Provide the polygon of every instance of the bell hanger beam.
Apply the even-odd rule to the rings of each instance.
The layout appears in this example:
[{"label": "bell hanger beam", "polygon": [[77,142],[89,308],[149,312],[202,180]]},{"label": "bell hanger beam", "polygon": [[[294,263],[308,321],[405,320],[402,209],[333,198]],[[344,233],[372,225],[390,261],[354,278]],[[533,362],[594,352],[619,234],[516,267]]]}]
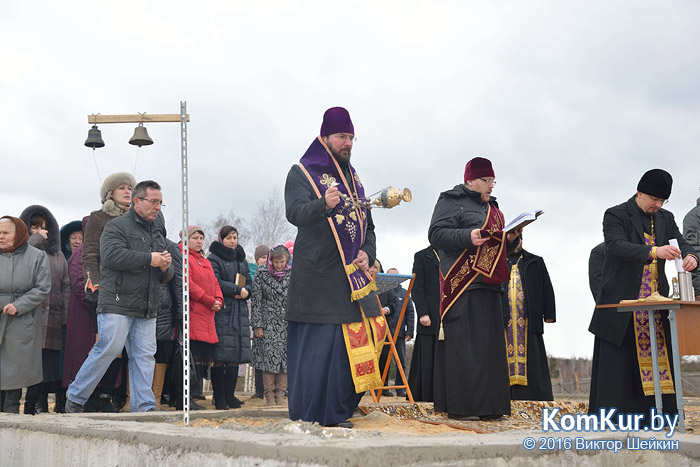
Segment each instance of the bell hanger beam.
[{"label": "bell hanger beam", "polygon": [[[170,122],[179,123],[181,122],[181,115],[177,114],[149,114],[147,113],[143,115],[136,114],[130,115],[87,115],[88,124],[128,123]],[[190,115],[186,114],[186,121],[190,122]]]}]

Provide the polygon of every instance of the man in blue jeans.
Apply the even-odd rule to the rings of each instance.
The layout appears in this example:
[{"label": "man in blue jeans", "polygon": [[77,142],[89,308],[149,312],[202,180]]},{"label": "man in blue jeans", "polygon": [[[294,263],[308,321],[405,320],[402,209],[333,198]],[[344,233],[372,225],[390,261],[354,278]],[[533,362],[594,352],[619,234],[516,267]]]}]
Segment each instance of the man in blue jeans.
[{"label": "man in blue jeans", "polygon": [[138,183],[133,191],[132,206],[128,213],[112,220],[105,227],[100,240],[100,271],[101,277],[97,309],[98,340],[68,389],[66,411],[70,413],[83,413],[83,407],[113,360],[125,346],[129,357],[130,408],[132,412],[155,411],[155,400],[152,389],[156,347],[156,317],[161,294],[161,285],[172,278],[171,256],[166,249],[164,220],[160,212],[162,205],[162,195],[159,183],[149,180]]}]

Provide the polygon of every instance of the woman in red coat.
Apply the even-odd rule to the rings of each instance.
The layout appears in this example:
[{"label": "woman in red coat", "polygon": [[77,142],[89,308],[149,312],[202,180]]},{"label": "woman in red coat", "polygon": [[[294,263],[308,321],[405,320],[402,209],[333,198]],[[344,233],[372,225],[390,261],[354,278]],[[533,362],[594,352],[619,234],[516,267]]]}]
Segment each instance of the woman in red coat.
[{"label": "woman in red coat", "polygon": [[190,302],[190,336],[191,348],[197,371],[199,382],[205,375],[209,365],[213,363],[212,352],[213,344],[218,342],[215,323],[215,313],[221,309],[223,302],[223,295],[210,261],[203,256],[202,251],[204,240],[204,233],[201,227],[192,225],[188,228],[190,277],[189,282]]}]

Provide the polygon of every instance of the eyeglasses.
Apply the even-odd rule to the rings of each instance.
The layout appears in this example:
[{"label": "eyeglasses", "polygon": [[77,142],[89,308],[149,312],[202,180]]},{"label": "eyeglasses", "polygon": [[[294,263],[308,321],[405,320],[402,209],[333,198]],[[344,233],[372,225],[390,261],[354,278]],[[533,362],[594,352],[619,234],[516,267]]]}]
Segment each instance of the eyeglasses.
[{"label": "eyeglasses", "polygon": [[478,178],[487,184],[488,185],[493,185],[495,186],[497,182],[496,181],[495,179],[491,180],[490,180],[483,178]]},{"label": "eyeglasses", "polygon": [[357,139],[354,135],[339,133],[338,134],[334,134],[334,136],[335,136],[343,141],[348,140],[352,142],[356,142],[358,140]]},{"label": "eyeglasses", "polygon": [[643,195],[647,197],[652,203],[657,204],[666,205],[669,201],[669,199],[665,199],[652,196],[645,193],[638,193],[637,197],[641,197],[641,195]]},{"label": "eyeglasses", "polygon": [[149,202],[150,203],[155,206],[165,207],[165,204],[160,200],[154,199],[150,199],[139,197],[135,198],[138,199]]}]

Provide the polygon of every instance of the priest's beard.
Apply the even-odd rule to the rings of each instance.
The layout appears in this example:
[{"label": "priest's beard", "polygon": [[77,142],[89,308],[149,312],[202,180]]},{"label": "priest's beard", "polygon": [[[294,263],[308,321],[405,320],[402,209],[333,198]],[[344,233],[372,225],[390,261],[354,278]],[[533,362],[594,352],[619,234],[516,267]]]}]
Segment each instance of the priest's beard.
[{"label": "priest's beard", "polygon": [[351,149],[341,149],[340,151],[336,151],[329,147],[334,158],[339,162],[346,164],[348,164],[351,158]]}]

